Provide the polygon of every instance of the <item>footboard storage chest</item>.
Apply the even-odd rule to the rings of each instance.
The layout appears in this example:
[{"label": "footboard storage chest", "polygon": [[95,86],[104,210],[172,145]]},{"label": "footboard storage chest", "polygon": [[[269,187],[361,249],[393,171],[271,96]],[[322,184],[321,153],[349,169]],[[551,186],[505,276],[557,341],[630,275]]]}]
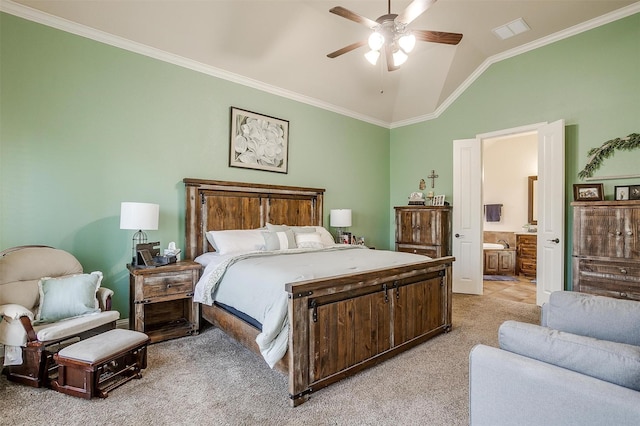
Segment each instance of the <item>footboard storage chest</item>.
[{"label": "footboard storage chest", "polygon": [[97,396],[103,398],[108,397],[108,392],[134,378],[141,378],[141,370],[146,368],[147,354],[146,350],[150,339],[146,334],[135,331],[119,329],[114,329],[66,347],[53,356],[58,366],[58,379],[52,382],[53,389],[66,394],[87,399]]},{"label": "footboard storage chest", "polygon": [[638,234],[640,230],[640,199],[627,201],[577,202],[572,203],[574,219],[573,238],[573,290],[576,291],[612,297],[640,300],[640,238]]}]

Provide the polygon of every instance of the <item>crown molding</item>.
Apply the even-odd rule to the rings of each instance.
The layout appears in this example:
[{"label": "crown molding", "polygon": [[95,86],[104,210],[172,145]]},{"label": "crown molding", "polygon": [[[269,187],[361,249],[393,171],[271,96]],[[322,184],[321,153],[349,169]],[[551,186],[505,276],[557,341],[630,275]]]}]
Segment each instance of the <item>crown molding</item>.
[{"label": "crown molding", "polygon": [[496,63],[612,22],[640,12],[640,1],[609,13],[518,47],[487,58],[462,84],[431,113],[405,120],[390,123],[307,96],[199,62],[95,29],[16,3],[11,0],[0,0],[0,11],[73,34],[169,63],[198,72],[316,107],[385,128],[392,129],[435,119],[439,117],[481,75],[492,65]]}]

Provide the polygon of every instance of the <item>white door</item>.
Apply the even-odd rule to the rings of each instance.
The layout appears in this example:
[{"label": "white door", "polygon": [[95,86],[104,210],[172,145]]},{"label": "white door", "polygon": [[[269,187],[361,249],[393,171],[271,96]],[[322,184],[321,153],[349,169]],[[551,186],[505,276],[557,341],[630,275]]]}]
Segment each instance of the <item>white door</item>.
[{"label": "white door", "polygon": [[549,300],[550,292],[564,290],[565,246],[564,242],[565,184],[564,173],[565,157],[564,120],[560,120],[538,128],[538,222],[537,245],[537,304],[541,305]]},{"label": "white door", "polygon": [[453,265],[453,292],[473,294],[482,294],[483,288],[482,271],[482,222],[481,198],[482,192],[482,175],[481,171],[482,159],[481,141],[478,139],[454,140],[453,165],[452,248],[452,252],[456,259]]}]

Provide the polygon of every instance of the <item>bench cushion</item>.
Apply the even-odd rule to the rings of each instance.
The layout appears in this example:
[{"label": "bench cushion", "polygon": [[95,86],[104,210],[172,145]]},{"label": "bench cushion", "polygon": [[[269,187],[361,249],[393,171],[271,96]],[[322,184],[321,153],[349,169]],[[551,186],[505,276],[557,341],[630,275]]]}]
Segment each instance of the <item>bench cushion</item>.
[{"label": "bench cushion", "polygon": [[120,316],[119,311],[106,311],[63,320],[53,323],[45,324],[34,326],[34,331],[36,332],[38,340],[44,342],[61,339],[67,337],[74,336],[78,334],[109,323],[118,320]]},{"label": "bench cushion", "polygon": [[127,348],[132,348],[148,342],[149,338],[146,334],[132,330],[114,329],[95,336],[66,347],[58,352],[58,357],[83,361],[92,364],[109,357]]}]

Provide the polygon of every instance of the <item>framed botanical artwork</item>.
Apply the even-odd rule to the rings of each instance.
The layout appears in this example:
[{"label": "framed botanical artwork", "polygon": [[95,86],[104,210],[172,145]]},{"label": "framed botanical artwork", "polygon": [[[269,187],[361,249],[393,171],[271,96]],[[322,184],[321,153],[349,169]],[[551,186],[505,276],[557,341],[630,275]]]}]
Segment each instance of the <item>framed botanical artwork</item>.
[{"label": "framed botanical artwork", "polygon": [[284,120],[236,108],[231,106],[230,148],[230,158],[229,163],[230,167],[247,168],[282,173],[288,173],[288,142],[289,122]]},{"label": "framed botanical artwork", "polygon": [[629,200],[629,186],[615,186],[615,200]]},{"label": "framed botanical artwork", "polygon": [[633,186],[629,186],[629,200],[640,200],[640,185],[631,185]]},{"label": "framed botanical artwork", "polygon": [[600,201],[604,200],[603,189],[603,183],[594,183],[592,184],[573,184],[574,194],[574,201]]}]

